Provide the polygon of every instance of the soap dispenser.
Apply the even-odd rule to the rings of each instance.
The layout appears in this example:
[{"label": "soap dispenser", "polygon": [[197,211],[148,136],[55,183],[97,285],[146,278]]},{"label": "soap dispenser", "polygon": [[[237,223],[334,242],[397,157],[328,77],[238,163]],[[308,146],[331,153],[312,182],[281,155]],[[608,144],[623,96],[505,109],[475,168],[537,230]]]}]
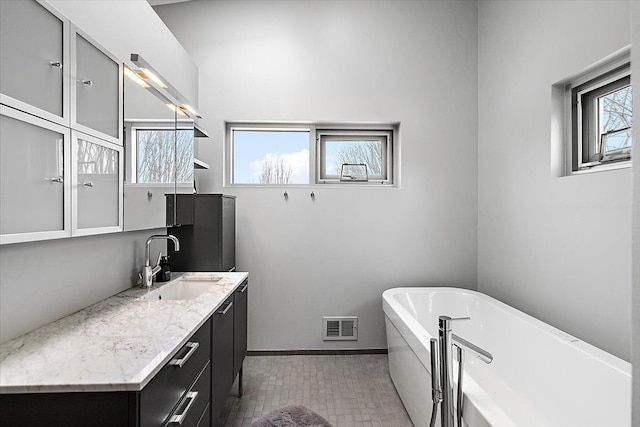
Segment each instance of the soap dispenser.
[{"label": "soap dispenser", "polygon": [[171,280],[171,274],[169,260],[169,256],[162,256],[159,264],[161,268],[156,277],[156,281],[159,282],[163,282]]}]

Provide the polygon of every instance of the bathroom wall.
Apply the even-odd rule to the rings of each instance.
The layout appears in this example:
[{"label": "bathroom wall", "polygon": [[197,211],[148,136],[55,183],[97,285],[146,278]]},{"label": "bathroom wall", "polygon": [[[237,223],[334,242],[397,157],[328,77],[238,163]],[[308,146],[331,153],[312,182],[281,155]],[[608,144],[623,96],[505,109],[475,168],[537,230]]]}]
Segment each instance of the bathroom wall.
[{"label": "bathroom wall", "polygon": [[[477,2],[314,1],[184,2],[155,9],[200,67],[201,124],[211,133],[210,141],[201,141],[199,156],[213,167],[196,173],[200,192],[221,192],[237,195],[237,268],[250,272],[249,350],[280,349],[386,348],[381,294],[385,289],[400,286],[444,285],[471,288],[476,287],[477,231]],[[401,186],[397,188],[288,188],[289,198],[285,201],[282,188],[223,188],[223,124],[224,120],[401,121]],[[359,315],[359,341],[323,343],[321,336],[322,316]]]},{"label": "bathroom wall", "polygon": [[[72,313],[135,285],[138,273],[143,264],[146,238],[153,234],[166,234],[166,229],[158,229],[96,236],[6,245],[0,246],[0,343]],[[166,252],[161,243],[153,242],[153,254],[162,249]]]},{"label": "bathroom wall", "polygon": [[[137,273],[143,264],[145,239],[152,234],[167,234],[165,229],[136,232],[6,245],[0,246],[0,342],[3,342],[76,311],[134,285]],[[51,0],[50,3],[106,48],[124,60],[131,53],[140,53],[179,89],[196,102],[198,93],[198,71],[196,66],[146,1],[86,1]],[[163,242],[154,243],[152,249],[155,253],[167,245]]]},{"label": "bathroom wall", "polygon": [[478,259],[478,289],[626,360],[630,360],[631,307],[631,169],[560,178],[552,177],[550,172],[551,86],[630,43],[630,1],[585,1],[523,2],[481,1],[479,9],[478,196],[479,200]]},{"label": "bathroom wall", "polygon": [[[640,164],[636,161],[633,168],[633,206],[632,210],[633,242],[632,256],[633,276],[632,304],[633,308],[632,338],[633,390],[633,415],[632,426],[640,426]],[[632,45],[640,47],[640,3],[632,2]],[[632,49],[632,74],[633,84],[637,87],[637,82],[640,77],[640,49]],[[640,141],[640,127],[635,126],[634,131],[634,141]],[[634,97],[634,111],[640,111],[640,97]]]}]

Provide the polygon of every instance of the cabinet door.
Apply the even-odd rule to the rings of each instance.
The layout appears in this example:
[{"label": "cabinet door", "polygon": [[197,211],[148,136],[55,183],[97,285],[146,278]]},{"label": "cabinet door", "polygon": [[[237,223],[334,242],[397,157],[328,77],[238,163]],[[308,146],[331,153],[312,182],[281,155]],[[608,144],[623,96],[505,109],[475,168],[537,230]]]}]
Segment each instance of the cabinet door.
[{"label": "cabinet door", "polygon": [[64,167],[69,164],[70,154],[69,132],[67,128],[61,126],[8,107],[0,106],[0,181],[2,188],[0,195],[0,244],[66,237],[70,235],[70,174]]},{"label": "cabinet door", "polygon": [[72,131],[73,146],[72,151],[72,164],[74,165],[72,185],[72,204],[73,220],[72,235],[78,235],[95,234],[122,231],[122,197],[123,185],[122,162],[122,147],[76,131]]},{"label": "cabinet door", "polygon": [[234,293],[234,365],[233,369],[234,375],[234,379],[241,367],[247,352],[247,332],[248,286],[248,280],[245,280]]},{"label": "cabinet door", "polygon": [[0,76],[0,102],[18,109],[52,121],[59,124],[69,125],[68,101],[69,101],[67,60],[69,56],[68,41],[68,21],[44,3],[29,1],[0,1],[0,61],[2,65]]},{"label": "cabinet door", "polygon": [[235,198],[227,197],[221,197],[222,207],[222,259],[222,271],[235,271],[236,266],[235,253],[235,242],[236,238],[235,233]]},{"label": "cabinet door", "polygon": [[234,318],[233,295],[224,302],[212,317],[212,413],[211,411],[212,420],[216,420],[223,409],[234,379],[233,372],[233,326]]},{"label": "cabinet door", "polygon": [[114,143],[122,144],[122,65],[105,51],[76,29],[73,33],[71,42],[74,61],[75,65],[72,88],[72,128],[95,135]]}]

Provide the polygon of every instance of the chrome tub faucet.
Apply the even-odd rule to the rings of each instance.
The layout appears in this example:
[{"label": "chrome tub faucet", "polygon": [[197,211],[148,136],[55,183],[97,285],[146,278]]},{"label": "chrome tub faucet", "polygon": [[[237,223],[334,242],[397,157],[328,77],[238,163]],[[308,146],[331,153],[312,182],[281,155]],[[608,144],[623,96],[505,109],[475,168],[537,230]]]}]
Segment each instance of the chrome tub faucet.
[{"label": "chrome tub faucet", "polygon": [[[441,406],[441,427],[462,427],[463,404],[463,395],[462,390],[465,352],[470,352],[485,363],[490,364],[494,357],[487,351],[452,333],[452,320],[469,320],[469,317],[453,318],[446,316],[439,316],[439,339],[434,338],[430,339],[431,363],[432,397],[433,403],[430,427],[435,427],[438,404]],[[454,416],[454,390],[452,378],[453,374],[453,363],[452,350],[455,350],[458,362],[457,399],[456,411]]]}]

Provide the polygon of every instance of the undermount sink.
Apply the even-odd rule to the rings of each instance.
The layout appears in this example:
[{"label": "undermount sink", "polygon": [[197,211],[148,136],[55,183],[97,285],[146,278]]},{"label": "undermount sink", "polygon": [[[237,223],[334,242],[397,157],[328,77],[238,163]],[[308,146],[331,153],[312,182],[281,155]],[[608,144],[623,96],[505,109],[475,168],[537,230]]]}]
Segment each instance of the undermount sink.
[{"label": "undermount sink", "polygon": [[196,298],[205,292],[218,282],[221,278],[209,273],[188,273],[177,279],[173,282],[163,286],[159,289],[154,290],[139,298],[142,301],[168,300],[190,300]]}]

